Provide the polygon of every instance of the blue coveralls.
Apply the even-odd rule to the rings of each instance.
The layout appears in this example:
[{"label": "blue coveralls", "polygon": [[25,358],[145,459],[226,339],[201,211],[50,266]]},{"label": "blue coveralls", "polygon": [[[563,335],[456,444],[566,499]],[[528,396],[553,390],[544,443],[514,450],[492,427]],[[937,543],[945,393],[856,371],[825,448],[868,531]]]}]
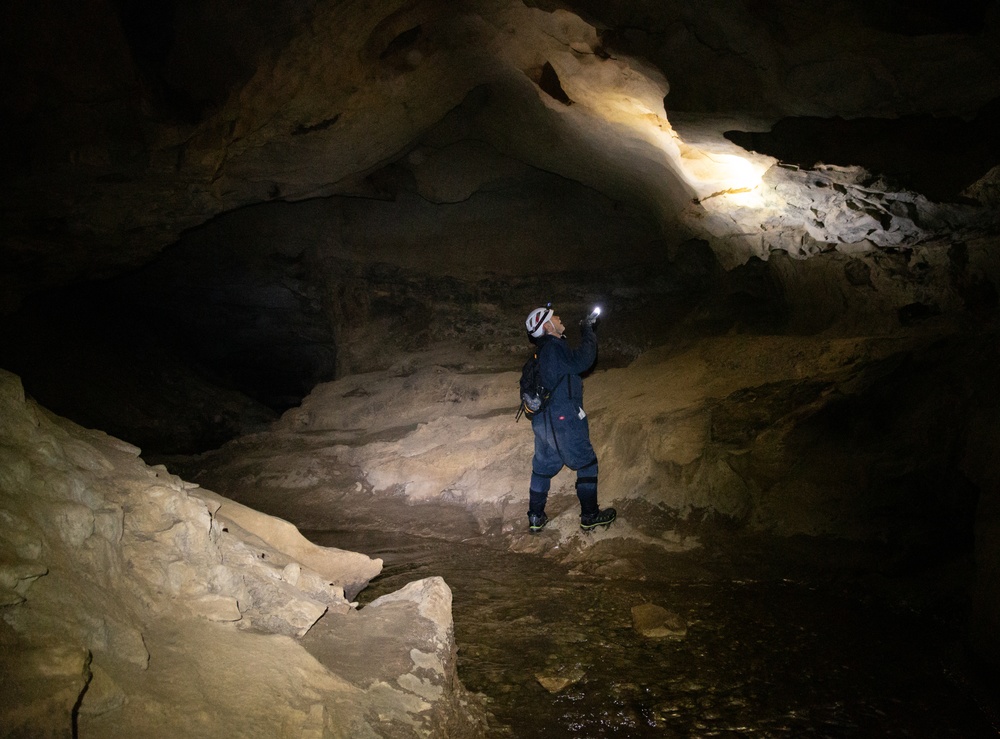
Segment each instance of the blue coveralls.
[{"label": "blue coveralls", "polygon": [[544,509],[552,478],[565,466],[577,471],[576,489],[583,514],[598,513],[597,497],[598,461],[590,441],[588,420],[583,410],[583,385],[581,375],[593,366],[597,355],[597,340],[593,327],[586,322],[581,326],[582,334],[580,346],[571,350],[564,339],[546,334],[537,341],[539,366],[543,387],[554,389],[546,408],[531,419],[534,433],[534,453],[529,498],[529,513],[541,513]]}]

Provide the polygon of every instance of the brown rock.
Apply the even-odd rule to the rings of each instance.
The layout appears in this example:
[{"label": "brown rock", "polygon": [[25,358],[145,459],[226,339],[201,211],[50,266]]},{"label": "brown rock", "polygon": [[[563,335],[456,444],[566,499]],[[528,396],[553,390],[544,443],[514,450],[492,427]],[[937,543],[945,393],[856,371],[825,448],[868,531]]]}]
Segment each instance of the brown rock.
[{"label": "brown rock", "polygon": [[653,604],[643,604],[632,607],[633,628],[642,635],[651,638],[673,638],[686,636],[687,631],[687,624],[679,615],[660,606]]},{"label": "brown rock", "polygon": [[542,673],[536,674],[536,678],[541,685],[549,692],[554,694],[559,692],[582,679],[584,675],[583,671],[577,668],[546,674]]}]

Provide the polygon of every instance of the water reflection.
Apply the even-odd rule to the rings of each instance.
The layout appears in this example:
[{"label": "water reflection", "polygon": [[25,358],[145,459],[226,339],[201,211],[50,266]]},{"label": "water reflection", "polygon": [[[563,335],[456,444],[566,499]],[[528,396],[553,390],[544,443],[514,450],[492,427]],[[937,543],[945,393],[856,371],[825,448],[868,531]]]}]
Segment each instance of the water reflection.
[{"label": "water reflection", "polygon": [[[949,629],[911,612],[892,609],[841,584],[774,580],[673,581],[668,575],[643,581],[608,580],[574,573],[544,558],[478,546],[403,535],[351,531],[307,532],[316,543],[359,551],[385,559],[385,572],[360,595],[362,605],[421,576],[442,575],[453,589],[459,675],[466,687],[487,697],[496,736],[531,737],[949,737],[973,739],[998,735],[967,690],[945,668],[956,647]],[[679,615],[688,624],[685,637],[644,638],[633,627],[632,606],[655,603]],[[668,572],[662,561],[647,566]]]}]

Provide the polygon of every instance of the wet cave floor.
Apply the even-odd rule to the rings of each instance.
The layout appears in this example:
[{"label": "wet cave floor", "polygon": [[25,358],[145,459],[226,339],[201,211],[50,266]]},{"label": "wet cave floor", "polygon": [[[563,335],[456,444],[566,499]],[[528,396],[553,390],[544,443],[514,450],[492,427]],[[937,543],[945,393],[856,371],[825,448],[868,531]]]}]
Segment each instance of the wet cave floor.
[{"label": "wet cave floor", "polygon": [[[304,524],[304,533],[315,542],[384,558],[384,570],[359,597],[361,606],[414,580],[435,575],[443,576],[452,589],[459,677],[468,690],[484,695],[491,715],[491,735],[518,737],[780,737],[996,737],[1000,733],[981,682],[969,679],[968,663],[955,629],[937,615],[872,596],[866,585],[845,576],[746,577],[745,567],[739,577],[690,577],[691,568],[672,564],[699,558],[699,550],[678,554],[647,552],[643,580],[597,577],[534,554],[516,553],[477,541],[463,542],[346,527],[312,531]],[[672,638],[646,638],[633,629],[632,606],[654,603],[678,615],[687,625],[686,635]],[[538,678],[546,682],[566,685],[551,693]]]}]

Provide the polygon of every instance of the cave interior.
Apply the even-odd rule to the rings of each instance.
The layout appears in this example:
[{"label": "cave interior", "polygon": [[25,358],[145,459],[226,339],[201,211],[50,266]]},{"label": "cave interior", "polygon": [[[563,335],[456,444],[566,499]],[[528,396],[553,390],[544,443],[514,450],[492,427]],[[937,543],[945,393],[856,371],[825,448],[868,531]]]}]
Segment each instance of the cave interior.
[{"label": "cave interior", "polygon": [[[247,492],[234,479],[242,449],[293,459],[309,433],[335,434],[364,494],[451,506],[444,536],[490,535],[507,549],[560,558],[524,535],[531,434],[515,423],[517,375],[528,351],[523,318],[537,305],[556,305],[575,341],[577,320],[599,303],[600,359],[585,381],[604,498],[639,533],[605,545],[603,557],[627,558],[664,529],[769,542],[773,558],[812,541],[811,568],[913,582],[929,612],[955,626],[984,680],[1000,666],[1000,485],[997,381],[1000,236],[1000,4],[994,0],[775,0],[713,0],[707,3],[477,0],[459,3],[231,2],[227,0],[97,0],[76,5],[16,1],[0,10],[4,51],[0,367],[19,376],[28,395],[49,411],[142,448],[142,459],[269,513],[295,517],[265,489]],[[454,447],[407,469],[428,432]],[[471,446],[477,422],[497,442],[492,450]]]}]

